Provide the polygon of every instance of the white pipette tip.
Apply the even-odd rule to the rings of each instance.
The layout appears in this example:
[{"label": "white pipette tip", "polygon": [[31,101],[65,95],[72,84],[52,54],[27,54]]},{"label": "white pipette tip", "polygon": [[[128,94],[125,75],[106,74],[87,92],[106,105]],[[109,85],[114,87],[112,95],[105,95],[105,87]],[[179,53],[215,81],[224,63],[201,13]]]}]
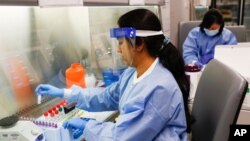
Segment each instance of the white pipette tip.
[{"label": "white pipette tip", "polygon": [[37,104],[41,104],[42,99],[42,95],[40,94],[38,94],[37,100]]}]

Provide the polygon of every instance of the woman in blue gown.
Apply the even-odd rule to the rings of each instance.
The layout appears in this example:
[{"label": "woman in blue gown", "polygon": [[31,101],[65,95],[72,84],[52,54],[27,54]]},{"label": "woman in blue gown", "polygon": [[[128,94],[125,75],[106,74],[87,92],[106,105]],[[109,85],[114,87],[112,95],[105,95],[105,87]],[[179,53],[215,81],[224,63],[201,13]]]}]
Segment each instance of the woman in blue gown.
[{"label": "woman in blue gown", "polygon": [[216,44],[217,45],[232,45],[237,44],[237,40],[234,34],[229,30],[225,28],[224,27],[224,22],[223,18],[221,14],[218,10],[214,9],[211,9],[205,14],[202,22],[199,27],[196,27],[191,30],[188,35],[183,45],[183,57],[186,65],[194,64],[199,66],[201,67],[206,64],[212,59],[214,58],[214,53]]}]

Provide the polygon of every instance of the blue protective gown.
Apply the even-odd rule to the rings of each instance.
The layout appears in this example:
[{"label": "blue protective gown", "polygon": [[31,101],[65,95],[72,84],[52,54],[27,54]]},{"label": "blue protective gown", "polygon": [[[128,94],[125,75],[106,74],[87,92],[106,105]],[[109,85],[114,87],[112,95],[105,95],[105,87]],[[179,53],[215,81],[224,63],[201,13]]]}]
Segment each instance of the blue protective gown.
[{"label": "blue protective gown", "polygon": [[77,102],[77,107],[89,111],[102,111],[119,110],[120,114],[116,123],[110,122],[101,122],[94,120],[90,120],[86,125],[84,132],[84,136],[87,141],[165,141],[187,141],[186,126],[186,121],[183,101],[182,94],[172,74],[157,61],[155,61],[153,69],[151,64],[151,72],[146,71],[143,75],[136,80],[136,72],[134,68],[130,68],[126,69],[117,83],[114,83],[105,89],[99,88],[90,88],[82,89],[76,86],[71,87],[72,91],[70,97],[66,98],[69,102]]},{"label": "blue protective gown", "polygon": [[222,33],[218,36],[213,36],[211,37],[206,35],[205,33],[201,32],[200,27],[196,27],[190,31],[183,45],[183,55],[185,63],[186,64],[192,64],[193,61],[197,62],[203,65],[208,63],[210,60],[214,58],[214,54],[215,46],[218,45],[230,45],[237,44],[237,40],[234,34],[229,30],[225,28],[224,27]]}]

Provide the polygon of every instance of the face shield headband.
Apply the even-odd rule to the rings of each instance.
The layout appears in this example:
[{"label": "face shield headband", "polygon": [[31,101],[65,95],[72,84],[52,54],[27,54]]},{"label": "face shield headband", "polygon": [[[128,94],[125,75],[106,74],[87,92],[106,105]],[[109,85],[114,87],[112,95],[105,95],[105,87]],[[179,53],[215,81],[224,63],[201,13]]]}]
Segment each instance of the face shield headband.
[{"label": "face shield headband", "polygon": [[[130,40],[132,46],[135,46],[135,38],[138,37],[145,37],[152,36],[163,35],[165,34],[161,31],[157,31],[145,30],[136,30],[135,28],[129,27],[125,27],[123,28],[114,28],[110,29],[110,37],[113,38],[126,38]],[[169,39],[168,37],[167,39]]]},{"label": "face shield headband", "polygon": [[163,35],[163,32],[162,31],[158,31],[144,30],[137,30],[134,28],[130,27],[126,27],[124,28],[112,28],[110,31],[110,37],[113,38],[128,38],[143,37],[154,36],[159,35]]}]

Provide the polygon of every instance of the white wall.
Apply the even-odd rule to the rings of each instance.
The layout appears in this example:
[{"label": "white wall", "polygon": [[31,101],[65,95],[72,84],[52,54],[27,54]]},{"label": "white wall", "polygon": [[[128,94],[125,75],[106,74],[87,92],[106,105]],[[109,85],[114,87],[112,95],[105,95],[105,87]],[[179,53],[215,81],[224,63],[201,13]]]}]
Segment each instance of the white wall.
[{"label": "white wall", "polygon": [[178,26],[180,21],[189,20],[190,20],[190,0],[170,0],[170,35],[171,41],[177,48],[178,46]]}]

